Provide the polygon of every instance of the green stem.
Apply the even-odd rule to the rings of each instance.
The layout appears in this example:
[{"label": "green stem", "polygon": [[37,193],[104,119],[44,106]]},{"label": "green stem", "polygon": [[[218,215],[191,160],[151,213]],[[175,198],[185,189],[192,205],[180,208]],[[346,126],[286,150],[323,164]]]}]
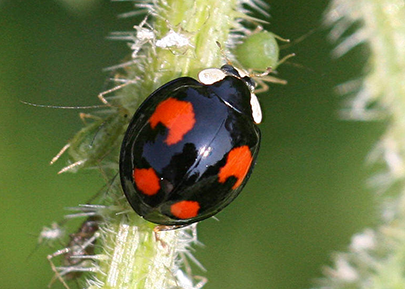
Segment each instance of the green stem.
[{"label": "green stem", "polygon": [[[345,113],[346,117],[363,120],[375,119],[386,116],[388,120],[387,130],[380,139],[371,155],[373,161],[386,163],[386,170],[373,178],[373,183],[380,194],[390,192],[392,196],[378,199],[383,203],[378,207],[383,208],[380,224],[375,228],[366,230],[362,233],[354,236],[348,252],[336,254],[334,267],[326,270],[327,274],[319,288],[359,288],[388,289],[405,288],[405,277],[404,273],[405,259],[405,151],[405,34],[405,4],[403,0],[364,0],[360,1],[342,0],[333,0],[326,16],[326,23],[332,27],[331,36],[334,40],[342,40],[335,50],[336,56],[341,56],[358,44],[365,43],[369,46],[369,57],[367,71],[353,99],[352,104]],[[351,35],[346,38],[341,36],[354,24],[360,24],[359,28]],[[351,85],[343,85],[345,89]]]}]

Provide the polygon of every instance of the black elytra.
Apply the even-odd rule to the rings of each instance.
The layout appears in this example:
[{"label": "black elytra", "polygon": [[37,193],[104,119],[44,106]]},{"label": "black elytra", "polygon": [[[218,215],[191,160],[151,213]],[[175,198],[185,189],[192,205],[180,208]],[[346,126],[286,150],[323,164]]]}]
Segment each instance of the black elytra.
[{"label": "black elytra", "polygon": [[183,77],[170,81],[153,92],[141,105],[130,122],[122,143],[119,165],[121,182],[125,195],[133,209],[146,220],[160,225],[177,226],[188,225],[215,215],[234,200],[239,194],[249,178],[255,163],[261,140],[260,131],[256,123],[255,110],[259,110],[260,120],[261,114],[256,97],[253,93],[254,81],[248,76],[241,77],[237,70],[230,65],[225,65],[218,69],[208,69],[209,74],[214,71],[213,79],[208,80],[204,77],[200,77],[201,82],[189,77]]}]

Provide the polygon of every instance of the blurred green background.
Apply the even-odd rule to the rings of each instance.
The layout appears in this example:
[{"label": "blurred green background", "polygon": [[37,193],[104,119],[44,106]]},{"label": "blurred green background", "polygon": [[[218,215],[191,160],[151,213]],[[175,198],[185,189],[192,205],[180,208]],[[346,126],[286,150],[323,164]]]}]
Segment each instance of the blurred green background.
[{"label": "blurred green background", "polygon": [[[331,45],[326,41],[326,32],[321,26],[321,18],[327,3],[321,0],[309,1],[275,0],[270,2],[271,23],[265,28],[285,38],[296,39],[314,29],[315,33],[289,48],[281,51],[283,55],[294,52],[298,55],[289,62],[300,65],[286,64],[279,68],[280,77],[289,81],[287,86],[272,85],[267,93],[259,95],[266,118],[261,126],[263,138],[262,147],[254,174],[241,196],[218,216],[220,222],[210,219],[199,224],[199,240],[206,245],[198,249],[195,254],[208,270],[209,283],[203,288],[275,288],[309,288],[316,278],[321,277],[322,266],[329,264],[332,251],[345,250],[352,234],[373,223],[375,217],[372,192],[366,188],[365,183],[372,171],[365,166],[365,158],[384,127],[377,123],[352,122],[338,120],[337,113],[343,101],[333,93],[333,86],[360,75],[365,59],[365,48],[356,49],[342,60],[334,61],[330,58]],[[37,237],[43,226],[62,219],[64,208],[83,203],[104,184],[97,172],[86,171],[76,174],[56,175],[57,171],[63,167],[65,159],[50,167],[48,162],[81,126],[78,111],[40,108],[20,104],[20,100],[42,104],[73,106],[99,104],[96,96],[103,88],[107,73],[102,72],[103,68],[119,63],[129,52],[125,43],[109,41],[105,39],[109,32],[131,30],[137,19],[118,19],[117,14],[132,10],[131,2],[77,1],[82,7],[64,6],[61,1],[50,0],[34,1],[0,0],[0,62],[1,122],[0,154],[1,158],[0,289],[45,288],[53,275],[45,256],[56,249],[41,247],[27,260],[37,243]],[[63,288],[59,283],[52,288]]]}]

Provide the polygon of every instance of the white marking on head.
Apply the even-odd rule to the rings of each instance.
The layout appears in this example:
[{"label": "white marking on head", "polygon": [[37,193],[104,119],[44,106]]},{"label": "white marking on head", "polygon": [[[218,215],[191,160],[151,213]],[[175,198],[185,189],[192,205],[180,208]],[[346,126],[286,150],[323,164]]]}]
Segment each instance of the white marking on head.
[{"label": "white marking on head", "polygon": [[198,73],[198,78],[200,82],[206,85],[210,85],[216,82],[223,80],[227,75],[222,70],[215,68],[209,68],[203,70]]},{"label": "white marking on head", "polygon": [[254,93],[251,93],[251,97],[250,101],[252,112],[252,116],[255,123],[257,124],[261,123],[262,119],[262,113],[260,104],[257,97]]},{"label": "white marking on head", "polygon": [[240,69],[236,67],[234,67],[235,69],[239,74],[241,78],[245,77],[246,76],[250,76],[249,73],[244,70]]}]

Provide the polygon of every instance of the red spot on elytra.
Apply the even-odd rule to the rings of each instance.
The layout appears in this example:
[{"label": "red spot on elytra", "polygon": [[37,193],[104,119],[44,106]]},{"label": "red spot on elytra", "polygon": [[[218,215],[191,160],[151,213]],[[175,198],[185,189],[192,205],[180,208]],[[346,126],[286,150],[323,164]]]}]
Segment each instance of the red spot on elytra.
[{"label": "red spot on elytra", "polygon": [[133,178],[135,183],[137,187],[142,193],[146,195],[151,196],[157,193],[160,189],[160,184],[159,179],[155,172],[153,168],[145,169],[139,169],[135,168],[133,171]]},{"label": "red spot on elytra", "polygon": [[171,205],[171,214],[180,219],[187,219],[192,218],[197,216],[199,211],[200,207],[199,203],[196,201],[190,201],[184,200],[186,201],[181,201]]},{"label": "red spot on elytra", "polygon": [[220,170],[218,175],[220,183],[225,183],[228,178],[232,176],[236,177],[237,179],[236,183],[233,185],[232,189],[238,188],[242,183],[248,172],[252,162],[252,156],[249,148],[247,145],[235,148],[230,151],[227,158],[226,163]]},{"label": "red spot on elytra", "polygon": [[165,141],[168,145],[172,145],[177,143],[183,139],[184,135],[192,129],[195,123],[195,115],[192,104],[187,101],[181,101],[174,98],[168,98],[168,99],[160,103],[152,115],[149,120],[152,129],[154,129],[158,123],[162,123],[169,131],[168,135]]}]

